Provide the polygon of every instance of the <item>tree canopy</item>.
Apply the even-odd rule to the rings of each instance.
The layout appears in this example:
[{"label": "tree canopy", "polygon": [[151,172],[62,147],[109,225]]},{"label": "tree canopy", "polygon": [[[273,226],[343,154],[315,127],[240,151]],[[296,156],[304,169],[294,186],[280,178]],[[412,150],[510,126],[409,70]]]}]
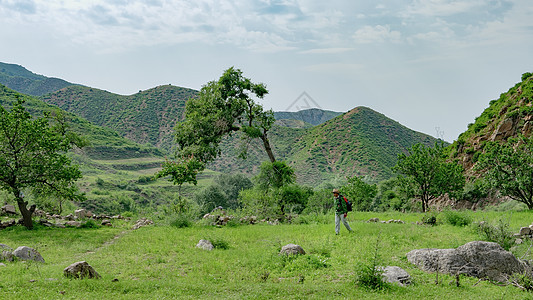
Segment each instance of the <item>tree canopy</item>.
[{"label": "tree canopy", "polygon": [[490,142],[486,144],[484,148],[485,152],[480,158],[476,165],[476,170],[484,172],[484,177],[491,186],[499,190],[503,196],[508,196],[513,199],[526,204],[529,209],[533,209],[533,137],[526,138],[522,136],[517,138],[512,138],[503,143],[495,142]]},{"label": "tree canopy", "polygon": [[409,151],[408,155],[402,153],[398,155],[398,160],[394,170],[404,176],[400,176],[400,181],[409,192],[413,196],[420,199],[422,203],[422,210],[426,212],[428,201],[444,194],[460,190],[464,187],[465,182],[462,166],[454,162],[447,162],[442,143],[436,143],[434,147],[427,147],[417,142]]},{"label": "tree canopy", "polygon": [[83,195],[79,194],[75,181],[82,176],[77,165],[72,165],[67,153],[72,147],[74,143],[79,143],[81,140],[67,130],[66,122],[61,114],[57,115],[55,124],[50,124],[50,116],[33,118],[23,107],[24,100],[17,99],[10,111],[0,105],[0,188],[13,194],[23,217],[24,226],[30,229],[33,228],[32,215],[35,209],[35,204],[28,208],[28,202],[24,200],[24,193],[27,189],[40,194],[54,195],[61,198],[78,199],[83,199]]}]

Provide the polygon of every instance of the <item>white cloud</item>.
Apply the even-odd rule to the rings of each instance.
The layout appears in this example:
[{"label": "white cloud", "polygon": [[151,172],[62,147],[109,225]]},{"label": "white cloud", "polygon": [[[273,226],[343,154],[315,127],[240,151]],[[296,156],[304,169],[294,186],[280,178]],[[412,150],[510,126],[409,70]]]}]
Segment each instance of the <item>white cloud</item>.
[{"label": "white cloud", "polygon": [[401,41],[402,34],[398,31],[391,30],[389,25],[385,25],[369,26],[367,25],[362,28],[357,30],[352,37],[356,43],[364,44],[375,43],[380,43],[388,41],[395,42]]},{"label": "white cloud", "polygon": [[485,1],[481,0],[467,0],[469,1],[461,0],[416,0],[407,8],[407,14],[412,15],[419,15],[432,17],[439,16],[447,16],[455,14],[468,12],[474,9],[477,9],[483,6]]},{"label": "white cloud", "polygon": [[318,49],[311,49],[303,51],[302,51],[299,53],[306,54],[336,54],[348,52],[355,50],[352,48],[320,48]]}]

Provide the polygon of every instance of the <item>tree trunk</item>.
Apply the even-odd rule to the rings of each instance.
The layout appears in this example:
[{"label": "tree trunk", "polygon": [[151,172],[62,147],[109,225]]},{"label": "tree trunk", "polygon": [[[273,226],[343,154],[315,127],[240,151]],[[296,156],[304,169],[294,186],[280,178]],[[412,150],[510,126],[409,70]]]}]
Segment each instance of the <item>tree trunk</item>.
[{"label": "tree trunk", "polygon": [[276,160],[273,153],[268,139],[267,134],[265,131],[261,137],[262,140],[266,151],[268,155],[270,160],[272,163],[276,161]]},{"label": "tree trunk", "polygon": [[20,192],[14,191],[15,195],[18,206],[20,211],[23,218],[23,225],[28,229],[33,229],[32,215],[35,210],[36,206],[32,205],[28,210],[27,205],[28,203],[24,201],[23,197],[21,196]]}]

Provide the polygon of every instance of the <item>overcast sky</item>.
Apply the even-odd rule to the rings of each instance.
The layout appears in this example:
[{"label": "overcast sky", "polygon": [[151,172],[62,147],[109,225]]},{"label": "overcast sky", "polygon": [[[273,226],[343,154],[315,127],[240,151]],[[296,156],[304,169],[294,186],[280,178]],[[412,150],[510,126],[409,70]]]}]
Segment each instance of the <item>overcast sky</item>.
[{"label": "overcast sky", "polygon": [[169,84],[197,89],[209,81],[217,79],[225,69],[234,66],[242,70],[253,82],[264,82],[271,93],[261,102],[276,111],[302,109],[308,106],[343,112],[358,106],[367,106],[414,130],[452,141],[495,99],[519,81],[522,73],[533,72],[533,0],[388,0],[249,0],[193,0],[189,1],[171,0],[0,0],[0,62],[19,64],[36,73],[126,95],[164,84]]}]

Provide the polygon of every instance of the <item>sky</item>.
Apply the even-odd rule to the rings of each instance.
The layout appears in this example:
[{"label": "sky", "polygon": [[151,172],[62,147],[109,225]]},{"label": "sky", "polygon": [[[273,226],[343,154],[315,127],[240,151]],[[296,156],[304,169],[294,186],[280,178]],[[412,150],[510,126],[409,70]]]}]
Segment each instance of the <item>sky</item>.
[{"label": "sky", "polygon": [[265,83],[270,93],[260,101],[265,108],[277,111],[292,111],[314,107],[329,110],[345,112],[359,106],[365,106],[377,111],[411,129],[453,142],[488,106],[489,102],[519,82],[523,73],[533,71],[533,1],[529,0],[328,0],[186,0],[0,0],[0,62],[18,64],[35,73],[124,95],[130,95],[165,83],[199,90],[207,82],[218,79],[227,68],[234,66],[254,82]]}]

